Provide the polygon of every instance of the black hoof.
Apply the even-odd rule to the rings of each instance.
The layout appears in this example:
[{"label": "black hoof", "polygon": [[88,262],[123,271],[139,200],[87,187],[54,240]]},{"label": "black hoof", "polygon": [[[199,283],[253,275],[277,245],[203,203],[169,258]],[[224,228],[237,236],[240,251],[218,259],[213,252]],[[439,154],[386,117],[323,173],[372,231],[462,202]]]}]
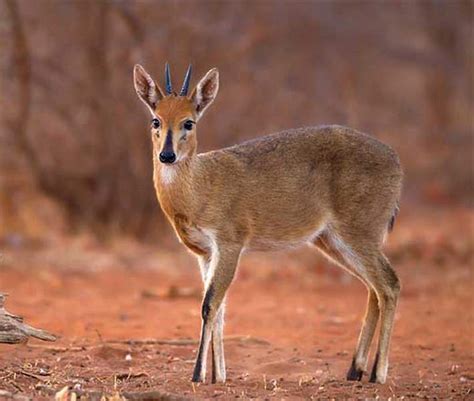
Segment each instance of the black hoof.
[{"label": "black hoof", "polygon": [[201,375],[202,370],[201,355],[201,350],[200,348],[199,352],[194,368],[192,377],[191,381],[195,383],[197,383],[202,382]]},{"label": "black hoof", "polygon": [[361,381],[363,374],[363,370],[356,368],[355,363],[355,359],[353,359],[349,370],[346,377],[348,381]]},{"label": "black hoof", "polygon": [[201,376],[200,373],[200,369],[195,369],[193,373],[193,375],[191,381],[195,383],[198,383],[202,382]]},{"label": "black hoof", "polygon": [[371,373],[370,377],[369,382],[374,383],[378,382],[377,381],[377,374],[376,374],[378,363],[379,357],[378,352],[375,357],[374,364]]},{"label": "black hoof", "polygon": [[193,376],[191,380],[191,382],[196,383],[202,383],[202,380],[198,377]]}]

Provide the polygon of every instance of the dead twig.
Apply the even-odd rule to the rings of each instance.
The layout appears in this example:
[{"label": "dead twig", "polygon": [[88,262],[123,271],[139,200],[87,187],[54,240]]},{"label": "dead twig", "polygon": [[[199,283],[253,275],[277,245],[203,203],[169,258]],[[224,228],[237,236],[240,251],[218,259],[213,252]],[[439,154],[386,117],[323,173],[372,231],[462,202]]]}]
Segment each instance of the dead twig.
[{"label": "dead twig", "polygon": [[19,343],[25,343],[31,337],[46,341],[54,341],[58,338],[50,333],[43,330],[37,329],[24,323],[22,318],[14,315],[6,311],[4,308],[5,295],[0,293],[0,343],[14,344]]},{"label": "dead twig", "polygon": [[17,372],[17,373],[33,378],[39,381],[44,381],[47,380],[43,377],[39,376],[35,374],[24,370],[21,370]]},{"label": "dead twig", "polygon": [[115,375],[115,378],[121,380],[126,379],[124,380],[129,380],[130,378],[149,377],[149,376],[147,373],[143,372],[134,373],[130,372],[123,372],[125,373],[120,373]]}]

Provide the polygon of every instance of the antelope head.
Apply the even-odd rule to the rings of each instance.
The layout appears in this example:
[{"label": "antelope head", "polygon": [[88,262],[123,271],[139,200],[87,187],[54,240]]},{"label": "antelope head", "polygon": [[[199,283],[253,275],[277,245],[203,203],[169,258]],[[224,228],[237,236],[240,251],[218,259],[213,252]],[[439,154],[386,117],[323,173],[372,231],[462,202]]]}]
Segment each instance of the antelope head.
[{"label": "antelope head", "polygon": [[153,157],[162,163],[169,164],[177,163],[196,153],[197,146],[196,129],[196,124],[216,97],[219,85],[219,74],[216,68],[211,69],[199,82],[188,96],[192,68],[191,64],[188,68],[179,94],[173,91],[169,66],[167,62],[165,69],[165,91],[155,82],[142,66],[134,65],[134,85],[138,96],[148,108],[151,114],[151,130],[153,145]]}]

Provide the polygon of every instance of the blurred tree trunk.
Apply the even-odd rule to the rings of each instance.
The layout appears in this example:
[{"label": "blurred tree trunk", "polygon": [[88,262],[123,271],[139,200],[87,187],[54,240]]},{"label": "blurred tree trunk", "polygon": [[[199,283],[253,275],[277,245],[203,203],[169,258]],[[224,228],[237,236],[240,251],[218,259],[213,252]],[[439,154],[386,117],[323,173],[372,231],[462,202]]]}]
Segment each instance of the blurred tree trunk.
[{"label": "blurred tree trunk", "polygon": [[108,36],[108,6],[107,2],[83,1],[77,4],[80,9],[81,18],[88,30],[81,36],[83,48],[85,52],[85,60],[86,74],[89,79],[87,87],[88,108],[91,114],[88,128],[97,135],[96,145],[98,147],[93,155],[99,162],[96,176],[90,177],[93,192],[91,193],[92,199],[84,199],[93,205],[89,212],[88,220],[99,218],[105,222],[108,218],[107,204],[109,204],[112,182],[108,181],[110,177],[111,150],[109,146],[109,127],[114,124],[108,117],[108,103],[111,101],[109,91],[107,60]]},{"label": "blurred tree trunk", "polygon": [[[464,131],[457,102],[460,89],[458,71],[462,71],[464,59],[463,42],[463,31],[465,24],[472,23],[472,3],[460,1],[457,5],[437,1],[422,3],[426,32],[433,50],[434,61],[425,74],[426,122],[425,146],[432,154],[434,160],[431,171],[432,178],[429,185],[425,187],[425,193],[431,201],[446,202],[454,195],[461,199],[466,192],[466,188],[472,187],[472,175],[458,173],[468,165],[472,165],[472,156],[462,151],[463,147],[472,147],[472,133]],[[457,153],[457,157],[453,158],[453,151]],[[472,45],[472,27],[471,29],[471,47]]]},{"label": "blurred tree trunk", "polygon": [[31,67],[30,58],[27,40],[23,29],[23,25],[16,0],[6,0],[6,7],[10,17],[13,42],[12,64],[14,68],[18,89],[18,106],[16,115],[9,121],[17,145],[21,153],[25,155],[34,172],[37,166],[37,160],[28,140],[27,135],[27,126],[30,113],[31,83]]},{"label": "blurred tree trunk", "polygon": [[427,2],[421,4],[424,9],[426,31],[431,42],[435,50],[435,56],[434,61],[427,72],[426,77],[425,86],[428,116],[426,121],[428,126],[429,144],[433,145],[433,137],[438,138],[438,146],[444,146],[446,136],[450,135],[449,129],[452,125],[452,116],[453,114],[451,109],[454,92],[453,81],[449,76],[453,72],[453,68],[458,62],[458,51],[457,47],[458,33],[458,28],[455,22],[456,15],[450,7],[440,7],[440,4],[436,2]]},{"label": "blurred tree trunk", "polygon": [[[91,116],[89,123],[91,131],[96,133],[98,138],[96,142],[97,148],[92,155],[99,161],[95,177],[89,177],[89,183],[92,187],[92,192],[88,193],[89,199],[84,199],[82,204],[87,203],[92,205],[85,216],[89,223],[99,222],[107,231],[111,228],[125,228],[118,226],[126,224],[133,212],[133,200],[129,202],[134,193],[130,190],[134,185],[127,148],[126,134],[121,126],[116,124],[119,119],[111,112],[114,108],[112,103],[118,101],[113,97],[114,89],[112,83],[112,72],[109,66],[108,52],[111,45],[110,36],[113,5],[107,2],[84,1],[78,4],[84,24],[88,26],[87,32],[82,36],[82,47],[85,53],[85,67],[89,78],[87,100]],[[136,24],[129,25],[134,21],[127,8],[118,7],[119,15],[124,17],[134,36],[141,36]]]}]

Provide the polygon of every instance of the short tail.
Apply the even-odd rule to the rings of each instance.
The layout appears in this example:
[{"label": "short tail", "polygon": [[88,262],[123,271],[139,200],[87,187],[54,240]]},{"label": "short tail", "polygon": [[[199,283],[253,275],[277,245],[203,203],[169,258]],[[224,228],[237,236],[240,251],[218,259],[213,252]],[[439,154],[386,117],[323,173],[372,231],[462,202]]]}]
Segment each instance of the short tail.
[{"label": "short tail", "polygon": [[388,232],[390,232],[393,230],[396,218],[400,210],[400,207],[398,201],[390,219],[388,226]]}]

